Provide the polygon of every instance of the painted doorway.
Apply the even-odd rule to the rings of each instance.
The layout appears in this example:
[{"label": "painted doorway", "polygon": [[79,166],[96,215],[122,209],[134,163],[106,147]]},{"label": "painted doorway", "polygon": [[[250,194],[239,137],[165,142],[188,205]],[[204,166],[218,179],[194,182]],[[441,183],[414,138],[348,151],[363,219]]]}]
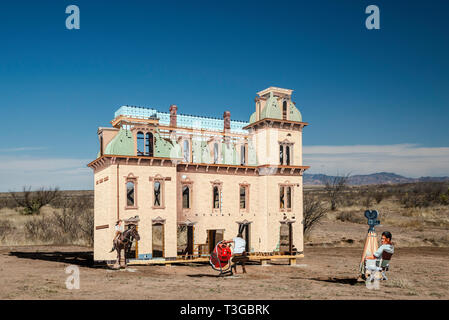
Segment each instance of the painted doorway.
[{"label": "painted doorway", "polygon": [[212,253],[214,249],[216,244],[224,239],[223,237],[224,233],[224,229],[220,229],[216,230],[207,230],[207,241],[209,252],[210,253]]},{"label": "painted doorway", "polygon": [[242,236],[246,243],[245,251],[248,252],[250,252],[250,223],[240,223],[239,226],[239,233],[242,233]]},{"label": "painted doorway", "polygon": [[164,224],[158,223],[154,223],[152,226],[152,256],[153,258],[164,257]]},{"label": "painted doorway", "polygon": [[[138,257],[138,241],[135,239],[134,238],[131,247],[127,252],[126,255],[126,259],[137,259]],[[136,230],[138,231],[138,226],[136,226]],[[132,226],[128,226],[129,229]]]},{"label": "painted doorway", "polygon": [[292,254],[293,245],[292,240],[292,224],[290,223],[281,223],[280,230],[280,243],[279,250],[281,253],[288,254]]},{"label": "painted doorway", "polygon": [[194,241],[194,226],[192,225],[179,225],[178,227],[177,238],[177,255],[193,255]]}]

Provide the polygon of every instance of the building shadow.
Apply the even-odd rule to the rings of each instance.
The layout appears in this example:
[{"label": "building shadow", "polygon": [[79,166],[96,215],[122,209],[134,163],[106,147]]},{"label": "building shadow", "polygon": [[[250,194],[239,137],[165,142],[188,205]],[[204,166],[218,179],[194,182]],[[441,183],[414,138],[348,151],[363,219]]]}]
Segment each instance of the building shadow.
[{"label": "building shadow", "polygon": [[335,283],[349,285],[353,286],[356,285],[365,285],[365,281],[361,281],[357,278],[346,278],[326,277],[310,278],[290,277],[290,279],[297,279],[308,280],[324,282],[331,283]]},{"label": "building shadow", "polygon": [[27,252],[13,251],[9,253],[10,256],[14,256],[21,259],[26,259],[48,261],[65,263],[84,267],[95,268],[107,268],[107,264],[97,263],[94,264],[93,255],[92,251],[61,252],[60,251],[48,252]]},{"label": "building shadow", "polygon": [[190,274],[186,276],[196,278],[205,277],[217,278],[219,277],[218,275],[206,274]]}]

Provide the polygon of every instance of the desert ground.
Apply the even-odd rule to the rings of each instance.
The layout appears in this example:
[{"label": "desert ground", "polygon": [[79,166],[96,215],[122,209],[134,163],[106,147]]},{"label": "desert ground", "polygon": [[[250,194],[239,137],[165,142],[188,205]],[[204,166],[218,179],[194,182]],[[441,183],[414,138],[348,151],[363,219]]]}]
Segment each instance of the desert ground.
[{"label": "desert ground", "polygon": [[[160,299],[164,300],[181,299],[248,299],[252,300],[263,299],[273,300],[284,299],[448,299],[449,276],[447,272],[447,266],[449,262],[449,248],[431,247],[413,247],[399,248],[395,254],[388,280],[381,282],[379,290],[367,289],[363,281],[357,281],[357,267],[360,259],[361,249],[356,247],[308,247],[305,251],[305,257],[298,260],[296,265],[290,266],[285,262],[281,261],[265,266],[255,264],[247,266],[247,273],[228,277],[217,277],[217,273],[206,264],[199,264],[163,266],[130,266],[126,269],[114,270],[104,267],[91,267],[90,262],[92,255],[90,248],[73,246],[34,246],[18,247],[0,248],[0,299]],[[65,272],[65,268],[70,265],[78,265],[80,274],[80,289],[66,289],[65,282],[68,276]]]},{"label": "desert ground", "polygon": [[[38,216],[23,215],[21,209],[9,204],[0,208],[0,220],[3,234],[0,234],[0,299],[230,299],[269,299],[418,299],[449,300],[449,275],[447,271],[449,263],[449,208],[445,192],[436,197],[412,192],[413,186],[405,186],[395,190],[385,189],[385,197],[376,197],[361,187],[351,188],[340,200],[336,210],[328,210],[328,202],[322,188],[311,188],[305,191],[305,198],[319,200],[326,210],[321,220],[315,224],[305,238],[304,257],[297,259],[296,265],[290,266],[287,261],[278,260],[264,266],[254,262],[247,266],[247,273],[242,275],[240,267],[237,275],[230,277],[220,277],[207,263],[164,266],[130,266],[126,269],[114,270],[105,265],[93,266],[92,249],[88,238],[79,238],[86,235],[68,235],[72,229],[54,234],[52,238],[40,232],[46,229],[45,218],[56,224],[62,216],[66,226],[69,217],[78,212],[71,206],[67,208],[63,205],[44,206]],[[364,281],[358,279],[358,269],[368,226],[362,214],[367,207],[380,211],[381,224],[375,228],[379,236],[385,230],[392,232],[395,251],[387,274],[388,280],[380,282],[380,290],[367,289]],[[80,289],[66,289],[66,266],[78,265],[80,274]],[[53,215],[56,210],[61,215]]]}]

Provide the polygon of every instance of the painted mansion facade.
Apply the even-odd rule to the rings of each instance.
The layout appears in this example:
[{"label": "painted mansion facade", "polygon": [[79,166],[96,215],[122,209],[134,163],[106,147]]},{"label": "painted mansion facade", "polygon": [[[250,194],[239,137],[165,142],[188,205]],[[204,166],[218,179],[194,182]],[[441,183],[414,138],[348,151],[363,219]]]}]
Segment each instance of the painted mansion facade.
[{"label": "painted mansion facade", "polygon": [[302,253],[303,249],[303,173],[308,167],[302,165],[302,129],[308,124],[302,121],[301,114],[291,99],[292,90],[271,87],[257,93],[255,100],[255,109],[248,122],[231,120],[230,112],[226,111],[221,119],[178,114],[177,106],[171,105],[168,113],[146,108],[123,106],[118,109],[111,123],[112,127],[99,127],[100,150],[96,159],[87,165],[94,170],[95,206],[94,261],[115,260],[115,253],[109,253],[115,232],[114,227],[116,220],[139,216],[138,229],[141,238],[128,258],[145,260],[152,259],[172,260],[182,256],[209,254],[218,240],[234,238],[240,229],[247,241],[247,251],[253,254],[275,252],[290,254]]}]

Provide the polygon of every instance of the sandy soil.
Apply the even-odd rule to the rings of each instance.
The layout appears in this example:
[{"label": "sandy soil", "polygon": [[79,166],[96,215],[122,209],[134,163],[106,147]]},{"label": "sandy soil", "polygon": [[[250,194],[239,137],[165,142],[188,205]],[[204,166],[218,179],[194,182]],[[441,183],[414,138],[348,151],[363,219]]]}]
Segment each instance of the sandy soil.
[{"label": "sandy soil", "polygon": [[[142,266],[134,266],[119,270],[91,266],[92,253],[89,248],[72,246],[34,246],[0,247],[0,299],[206,299],[398,299],[449,299],[449,276],[447,272],[449,261],[449,247],[397,247],[388,275],[390,279],[381,283],[380,290],[368,290],[363,282],[357,282],[357,271],[361,250],[360,245],[347,247],[327,247],[309,246],[305,248],[305,257],[297,260],[297,265],[291,266],[282,261],[267,266],[251,265],[247,267],[248,273],[221,279],[208,265]],[[65,283],[67,276],[64,269],[71,264],[78,265],[80,272],[80,289],[67,290]]]}]

